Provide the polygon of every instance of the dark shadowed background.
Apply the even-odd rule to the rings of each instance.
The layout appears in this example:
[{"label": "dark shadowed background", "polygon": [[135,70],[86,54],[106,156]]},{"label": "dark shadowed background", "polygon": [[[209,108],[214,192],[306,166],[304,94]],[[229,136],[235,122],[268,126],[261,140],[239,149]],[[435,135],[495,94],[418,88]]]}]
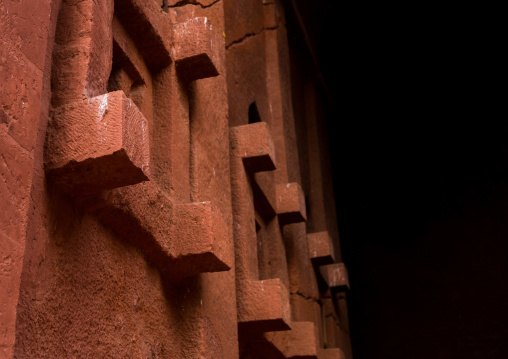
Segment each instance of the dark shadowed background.
[{"label": "dark shadowed background", "polygon": [[507,120],[491,114],[490,104],[499,100],[483,85],[491,70],[483,67],[488,61],[477,62],[478,56],[492,55],[483,43],[475,18],[470,18],[456,9],[432,8],[426,5],[392,6],[319,0],[315,1],[294,1],[305,27],[303,32],[290,2],[286,1],[290,46],[301,49],[306,36],[321,70],[314,73],[325,84],[329,99],[328,125],[337,209],[343,257],[350,273],[351,290],[348,296],[353,347],[355,359],[482,358],[508,358],[508,137]]}]

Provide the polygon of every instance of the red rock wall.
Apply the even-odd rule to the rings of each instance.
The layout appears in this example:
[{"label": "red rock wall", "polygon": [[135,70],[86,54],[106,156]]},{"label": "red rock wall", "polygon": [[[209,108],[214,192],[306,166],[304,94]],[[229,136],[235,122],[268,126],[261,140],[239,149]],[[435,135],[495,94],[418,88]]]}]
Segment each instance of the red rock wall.
[{"label": "red rock wall", "polygon": [[[319,145],[326,136],[323,116],[312,115],[322,107],[312,86],[306,88],[305,115],[294,116],[294,100],[301,90],[294,85],[283,6],[269,1],[237,1],[48,0],[28,4],[7,0],[0,3],[0,74],[1,201],[0,206],[0,357],[116,357],[179,358],[289,358],[302,355],[317,358],[350,358],[346,323],[343,319],[347,274],[339,262],[338,236],[333,205],[326,148]],[[309,136],[301,137],[300,125]],[[308,157],[298,156],[303,147]]]},{"label": "red rock wall", "polygon": [[49,66],[45,50],[51,41],[51,1],[39,1],[29,6],[18,1],[1,1],[0,6],[0,71],[1,76],[0,97],[1,101],[0,114],[0,146],[1,150],[0,181],[0,309],[0,357],[12,357],[15,339],[16,319],[20,312],[18,305],[23,267],[26,263],[25,252],[29,235],[27,231],[33,210],[32,191],[33,178],[37,175],[42,161],[39,149],[43,140],[39,134],[39,125],[46,106],[44,94],[44,84]]}]

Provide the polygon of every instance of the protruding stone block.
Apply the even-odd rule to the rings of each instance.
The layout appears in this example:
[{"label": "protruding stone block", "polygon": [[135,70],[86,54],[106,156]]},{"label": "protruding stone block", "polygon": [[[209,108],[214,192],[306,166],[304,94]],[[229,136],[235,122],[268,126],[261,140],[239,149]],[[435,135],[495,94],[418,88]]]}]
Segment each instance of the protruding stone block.
[{"label": "protruding stone block", "polygon": [[326,349],[319,349],[318,352],[318,359],[346,359],[345,353],[339,348],[328,348]]},{"label": "protruding stone block", "polygon": [[276,186],[276,197],[277,213],[281,224],[286,224],[302,222],[306,221],[306,213],[305,198],[302,188],[296,183],[280,184]]},{"label": "protruding stone block", "polygon": [[327,231],[312,233],[307,235],[309,251],[309,255],[313,263],[318,266],[334,263],[335,259],[333,244],[331,237]]},{"label": "protruding stone block", "polygon": [[132,101],[126,97],[122,91],[116,91],[92,98],[75,102],[59,107],[55,112],[49,126],[46,141],[46,148],[45,159],[47,173],[63,190],[77,194],[131,185],[148,180],[149,170],[149,134],[147,120]]},{"label": "protruding stone block", "polygon": [[275,333],[265,333],[265,337],[269,341],[283,354],[285,358],[306,358],[310,359],[312,358],[317,359],[319,350],[317,342],[317,329],[313,322],[293,322],[291,329],[292,330]]},{"label": "protruding stone block", "polygon": [[256,123],[230,128],[230,142],[232,151],[242,158],[245,167],[249,172],[253,172],[271,171],[276,169],[275,162],[275,148],[270,136],[268,126],[264,121]]},{"label": "protruding stone block", "polygon": [[134,186],[130,186],[103,193],[103,202],[91,210],[97,214],[102,223],[110,228],[120,237],[139,249],[161,272],[170,281],[177,282],[184,278],[207,272],[228,271],[233,264],[233,257],[229,241],[228,228],[218,208],[209,202],[200,202],[184,204],[175,204],[171,198],[151,181]]},{"label": "protruding stone block", "polygon": [[205,17],[196,17],[185,22],[174,25],[173,32],[173,46],[171,50],[172,59],[174,60],[179,74],[184,80],[188,81],[217,76],[219,73],[219,49],[224,46],[223,41],[217,34],[217,28],[214,32],[211,22]]},{"label": "protruding stone block", "polygon": [[348,275],[346,267],[344,263],[336,263],[327,265],[320,267],[320,272],[323,278],[327,284],[329,288],[339,288],[344,287],[349,289],[349,282]]},{"label": "protruding stone block", "polygon": [[259,332],[276,331],[281,331],[290,329],[291,315],[290,309],[289,294],[282,282],[278,279],[267,279],[269,280],[253,281],[249,280],[241,281],[237,288],[238,318],[239,330],[251,330]]},{"label": "protruding stone block", "polygon": [[208,272],[226,271],[230,269],[233,263],[229,241],[228,227],[218,207],[207,201],[205,202],[198,202],[176,205],[174,217],[174,227],[172,241],[174,250],[173,255],[177,263],[178,271],[183,273],[187,276]]}]

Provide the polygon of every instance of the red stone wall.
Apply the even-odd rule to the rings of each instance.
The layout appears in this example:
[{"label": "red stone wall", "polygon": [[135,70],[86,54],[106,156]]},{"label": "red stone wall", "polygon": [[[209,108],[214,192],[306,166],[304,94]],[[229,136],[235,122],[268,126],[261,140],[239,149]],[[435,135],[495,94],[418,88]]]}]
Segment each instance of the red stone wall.
[{"label": "red stone wall", "polygon": [[0,103],[0,237],[0,357],[39,358],[82,357],[209,358],[335,358],[350,357],[344,293],[348,275],[341,263],[335,215],[326,150],[321,144],[326,135],[318,91],[310,85],[304,88],[305,103],[294,104],[302,89],[294,86],[300,70],[292,64],[282,4],[270,1],[49,0],[32,3],[5,0],[0,3]]},{"label": "red stone wall", "polygon": [[28,227],[33,209],[32,196],[32,184],[39,170],[37,164],[43,163],[39,149],[44,137],[39,135],[39,125],[47,103],[44,94],[44,81],[47,77],[47,72],[50,67],[47,63],[46,49],[51,41],[51,20],[49,16],[51,9],[51,1],[42,1],[29,5],[17,1],[1,1],[0,6],[0,71],[1,76],[0,97],[1,101],[0,114],[0,138],[1,158],[0,173],[2,179],[0,183],[0,353],[1,357],[12,357],[16,333],[16,319],[19,314],[18,302],[22,288],[21,281],[27,245]]}]

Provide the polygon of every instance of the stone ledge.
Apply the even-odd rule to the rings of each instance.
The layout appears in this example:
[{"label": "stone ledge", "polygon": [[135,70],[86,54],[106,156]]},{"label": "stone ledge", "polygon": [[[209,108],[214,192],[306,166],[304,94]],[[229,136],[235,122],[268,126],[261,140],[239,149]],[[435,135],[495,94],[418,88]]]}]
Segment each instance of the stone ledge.
[{"label": "stone ledge", "polygon": [[76,194],[80,194],[131,185],[148,180],[149,170],[149,134],[147,120],[132,101],[126,97],[122,91],[116,91],[92,98],[71,103],[60,107],[56,109],[49,124],[46,138],[45,159],[46,172],[53,182],[65,192]]}]

